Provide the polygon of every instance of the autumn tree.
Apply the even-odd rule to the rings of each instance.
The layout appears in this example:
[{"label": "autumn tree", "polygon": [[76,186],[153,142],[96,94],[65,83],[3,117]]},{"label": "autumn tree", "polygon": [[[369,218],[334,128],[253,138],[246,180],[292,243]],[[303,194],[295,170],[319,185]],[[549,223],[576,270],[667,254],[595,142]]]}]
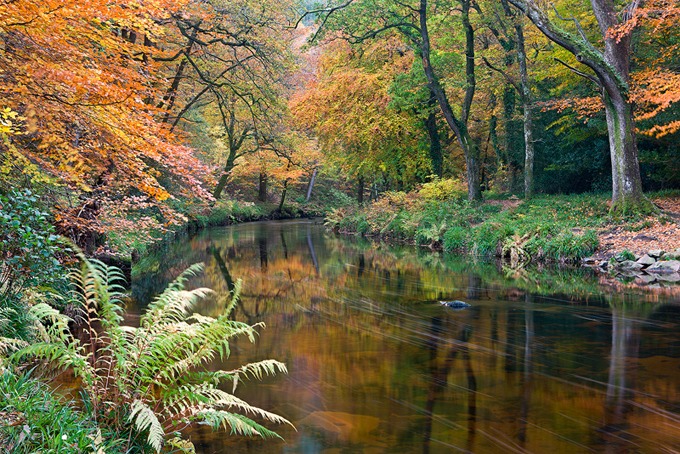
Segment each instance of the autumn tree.
[{"label": "autumn tree", "polygon": [[347,174],[356,179],[359,203],[367,180],[375,182],[383,176],[398,185],[407,185],[414,180],[415,175],[426,175],[427,158],[418,146],[418,140],[424,134],[409,113],[391,108],[389,90],[395,74],[408,71],[412,62],[412,56],[404,54],[400,41],[393,38],[369,46],[360,58],[347,42],[338,41],[328,45],[320,63],[318,78],[290,102],[293,112],[298,120],[319,138],[320,145],[330,160]]},{"label": "autumn tree", "polygon": [[[383,1],[357,2],[350,0],[344,3],[309,12],[318,15],[321,36],[332,30],[342,33],[349,42],[360,43],[390,31],[398,31],[416,50],[429,86],[437,101],[445,120],[463,151],[466,163],[466,178],[468,185],[468,199],[473,200],[481,200],[480,169],[480,146],[470,133],[469,126],[470,114],[476,86],[475,65],[475,30],[471,21],[472,5],[471,0],[458,0],[456,7],[444,2],[422,0],[412,4],[387,0]],[[441,69],[433,65],[433,43],[429,18],[433,11],[445,11],[455,9],[458,13],[458,23],[464,35],[463,40],[465,76],[460,102],[455,110],[452,106],[449,95],[442,82]],[[438,22],[445,22],[446,14],[437,17]]]},{"label": "autumn tree", "polygon": [[[579,62],[592,70],[594,75],[572,68],[599,87],[606,114],[612,170],[612,211],[625,213],[631,210],[648,209],[649,203],[644,197],[642,190],[633,108],[630,96],[630,74],[631,34],[615,35],[615,29],[625,25],[634,15],[639,3],[635,1],[629,4],[620,13],[612,0],[591,0],[592,11],[597,21],[604,50],[599,49],[594,46],[579,22],[573,18],[564,18],[556,12],[556,18],[552,18],[532,0],[507,0],[523,12],[545,36],[574,55]],[[558,20],[573,23],[574,31],[566,30],[558,24]]]},{"label": "autumn tree", "polygon": [[153,57],[166,55],[159,46],[167,31],[165,24],[173,14],[185,7],[189,1],[170,2],[160,0],[137,6],[111,3],[102,0],[37,2],[20,0],[4,3],[0,13],[0,72],[0,92],[5,104],[23,115],[22,134],[12,139],[11,146],[2,146],[2,167],[8,172],[50,176],[56,185],[69,188],[59,200],[58,219],[67,227],[91,221],[95,224],[101,213],[147,206],[161,213],[161,222],[173,222],[182,218],[163,201],[171,197],[171,191],[189,197],[210,198],[202,183],[209,178],[208,169],[161,123],[162,112],[153,103],[165,81],[162,75],[162,62]]}]

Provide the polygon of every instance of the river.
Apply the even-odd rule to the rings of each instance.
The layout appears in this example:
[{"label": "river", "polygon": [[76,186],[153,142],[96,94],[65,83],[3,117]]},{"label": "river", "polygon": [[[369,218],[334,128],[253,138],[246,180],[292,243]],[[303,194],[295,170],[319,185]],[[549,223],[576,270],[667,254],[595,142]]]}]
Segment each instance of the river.
[{"label": "river", "polygon": [[[255,345],[242,338],[232,345],[232,355],[220,368],[271,358],[285,362],[290,373],[263,380],[240,383],[236,395],[257,406],[284,416],[296,427],[273,426],[285,440],[252,440],[198,428],[189,434],[199,453],[376,453],[523,452],[546,453],[603,452],[680,452],[680,296],[671,288],[645,292],[602,286],[598,276],[584,269],[516,271],[420,249],[369,242],[360,238],[337,237],[313,221],[260,222],[207,230],[169,245],[138,263],[133,274],[133,297],[137,302],[126,314],[131,324],[151,297],[191,263],[205,262],[205,272],[190,282],[225,294],[239,278],[243,283],[242,298],[235,315],[238,320],[266,323]],[[215,316],[222,309],[216,296],[201,303],[200,312]],[[471,306],[458,311],[441,305],[439,301],[462,300]]]}]

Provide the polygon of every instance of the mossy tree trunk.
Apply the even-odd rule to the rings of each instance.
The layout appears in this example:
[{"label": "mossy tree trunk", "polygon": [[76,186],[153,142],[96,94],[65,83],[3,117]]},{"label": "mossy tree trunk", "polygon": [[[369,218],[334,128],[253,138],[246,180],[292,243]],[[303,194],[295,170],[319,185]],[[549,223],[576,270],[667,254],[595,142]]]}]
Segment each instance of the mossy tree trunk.
[{"label": "mossy tree trunk", "polygon": [[[653,205],[643,196],[638,157],[637,145],[634,131],[633,106],[628,96],[631,47],[631,35],[615,36],[609,32],[621,23],[613,1],[609,0],[591,0],[591,5],[599,26],[604,45],[604,51],[594,48],[576,20],[568,19],[576,25],[578,34],[568,32],[558,26],[531,0],[507,0],[525,14],[544,35],[576,56],[577,60],[591,69],[595,76],[570,67],[573,71],[597,84],[600,88],[606,112],[612,168],[612,212],[625,213],[653,210]],[[625,8],[623,17],[630,17],[639,3],[635,0]]]}]

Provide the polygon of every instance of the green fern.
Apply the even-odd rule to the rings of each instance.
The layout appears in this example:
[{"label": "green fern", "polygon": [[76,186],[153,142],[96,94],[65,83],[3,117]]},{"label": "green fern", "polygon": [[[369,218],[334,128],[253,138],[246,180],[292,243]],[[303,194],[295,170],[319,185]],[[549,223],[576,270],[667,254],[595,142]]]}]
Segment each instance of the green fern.
[{"label": "green fern", "polygon": [[[224,302],[226,309],[221,316],[214,318],[193,313],[196,304],[212,291],[204,288],[184,290],[186,279],[202,271],[202,265],[194,265],[184,272],[155,299],[141,317],[139,327],[122,326],[123,275],[119,270],[97,261],[83,260],[83,266],[71,276],[75,288],[70,302],[81,309],[77,320],[84,326],[82,341],[74,337],[68,329],[69,319],[43,304],[32,307],[33,315],[38,322],[41,341],[23,348],[13,355],[13,360],[21,361],[31,357],[43,360],[57,369],[69,369],[82,380],[84,394],[99,424],[110,428],[133,444],[143,445],[159,453],[167,439],[179,447],[176,429],[194,423],[202,423],[246,436],[279,437],[276,433],[256,422],[254,418],[279,424],[291,424],[282,417],[253,406],[233,395],[239,380],[249,378],[260,379],[265,376],[287,371],[285,365],[273,359],[249,364],[228,371],[211,371],[205,367],[217,358],[224,359],[230,355],[229,342],[236,337],[245,336],[253,343],[262,324],[251,325],[229,319],[229,314],[235,305],[241,288],[239,282],[230,300]],[[232,394],[223,390],[220,385],[231,382]]]}]

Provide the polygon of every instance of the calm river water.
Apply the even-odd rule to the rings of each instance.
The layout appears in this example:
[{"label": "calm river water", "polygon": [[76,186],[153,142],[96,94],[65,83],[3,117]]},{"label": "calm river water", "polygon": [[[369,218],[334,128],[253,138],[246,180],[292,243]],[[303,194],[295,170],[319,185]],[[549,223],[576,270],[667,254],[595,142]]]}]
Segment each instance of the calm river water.
[{"label": "calm river water", "polygon": [[[139,305],[130,309],[130,319],[171,279],[192,263],[205,262],[205,272],[191,283],[225,293],[238,278],[243,281],[242,299],[235,312],[238,320],[266,323],[255,345],[242,338],[233,344],[231,358],[219,368],[270,358],[285,362],[290,374],[239,384],[236,394],[255,405],[287,417],[297,428],[277,427],[284,440],[251,440],[199,429],[190,434],[199,453],[474,453],[680,452],[680,296],[667,289],[652,293],[620,293],[602,286],[587,270],[514,272],[409,247],[396,247],[332,235],[311,221],[255,223],[208,230],[190,239],[183,239],[137,264],[132,292]],[[438,304],[440,300],[466,300],[472,307],[457,311]],[[221,309],[216,299],[203,301],[200,312],[216,316]]]}]

